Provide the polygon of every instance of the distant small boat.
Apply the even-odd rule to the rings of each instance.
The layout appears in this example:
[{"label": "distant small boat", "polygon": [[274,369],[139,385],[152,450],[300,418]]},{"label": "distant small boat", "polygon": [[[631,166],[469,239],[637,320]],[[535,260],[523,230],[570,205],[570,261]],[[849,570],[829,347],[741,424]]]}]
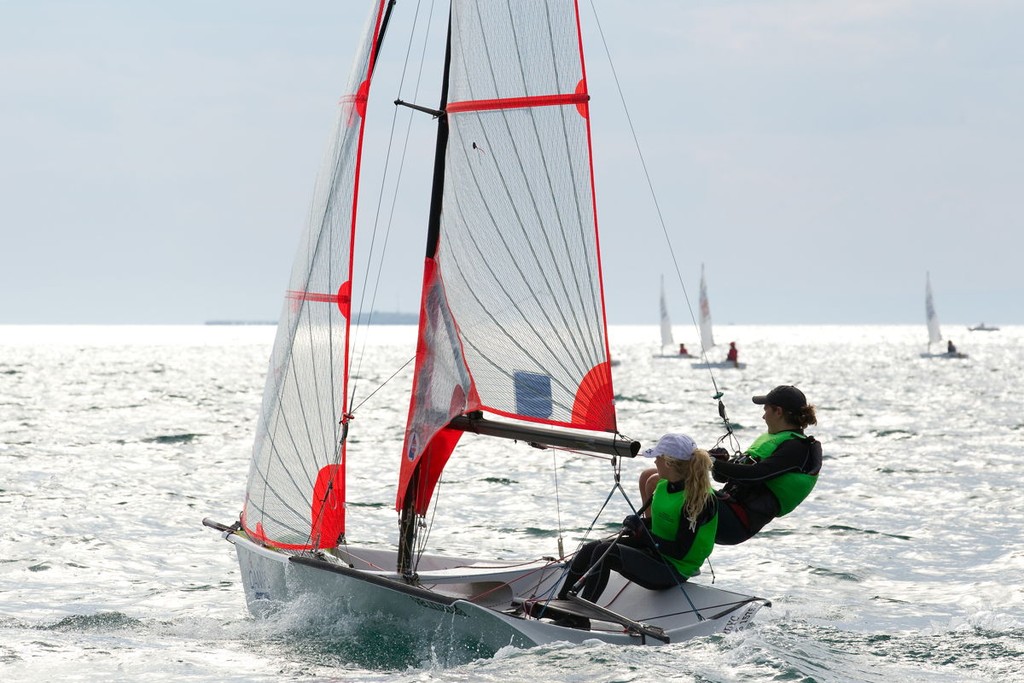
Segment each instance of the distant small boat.
[{"label": "distant small boat", "polygon": [[[707,351],[715,346],[713,335],[710,307],[703,264],[702,263],[699,293],[699,305],[700,311],[699,324],[702,346],[706,357]],[[702,369],[712,368],[717,369],[745,369],[746,363],[726,359],[718,362],[712,362],[708,361],[690,364],[695,368]]]},{"label": "distant small boat", "polygon": [[942,358],[957,359],[968,358],[967,354],[959,352],[953,344],[951,340],[947,340],[947,348],[946,352],[932,353],[931,344],[941,342],[942,337],[934,304],[932,291],[930,283],[930,274],[926,272],[926,321],[929,335],[928,350],[919,354],[921,358]]},{"label": "distant small boat", "polygon": [[701,265],[701,275],[699,291],[699,306],[700,310],[699,325],[701,337],[701,343],[705,353],[715,346],[712,328],[712,322],[708,297],[703,262]]},{"label": "distant small boat", "polygon": [[998,331],[1000,328],[997,326],[988,326],[983,322],[978,325],[968,328],[969,331]]},{"label": "distant small boat", "polygon": [[672,329],[671,321],[668,310],[664,286],[664,279],[662,275],[661,281],[659,302],[660,312],[660,326],[661,348],[660,353],[655,355],[656,358],[683,359],[696,358],[686,350],[684,344],[679,344],[679,350],[675,352],[672,351],[666,352],[665,347],[674,348],[675,344]]},{"label": "distant small boat", "polygon": [[718,361],[716,362],[709,362],[691,363],[692,367],[700,369],[705,369],[709,368],[716,369],[746,369],[746,363],[742,362],[722,361]]}]

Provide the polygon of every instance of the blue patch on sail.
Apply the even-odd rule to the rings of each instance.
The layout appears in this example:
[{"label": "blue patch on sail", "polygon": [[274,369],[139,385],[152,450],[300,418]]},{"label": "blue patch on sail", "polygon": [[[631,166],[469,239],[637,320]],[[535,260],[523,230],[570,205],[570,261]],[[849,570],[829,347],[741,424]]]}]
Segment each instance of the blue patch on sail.
[{"label": "blue patch on sail", "polygon": [[550,418],[552,413],[551,379],[548,375],[525,371],[515,371],[513,375],[516,401],[516,410],[519,415],[540,418]]}]

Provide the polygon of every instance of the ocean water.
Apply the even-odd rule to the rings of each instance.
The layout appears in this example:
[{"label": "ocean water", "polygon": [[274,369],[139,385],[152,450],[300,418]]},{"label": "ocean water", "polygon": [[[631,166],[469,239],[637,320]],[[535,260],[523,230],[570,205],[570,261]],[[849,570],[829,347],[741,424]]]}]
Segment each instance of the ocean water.
[{"label": "ocean water", "polygon": [[[308,604],[262,620],[247,614],[233,548],[200,523],[205,516],[230,524],[240,511],[254,426],[274,330],[266,326],[98,327],[0,327],[0,681],[90,680],[601,681],[1024,681],[1024,393],[1024,326],[983,334],[946,324],[967,360],[921,359],[925,326],[723,326],[715,329],[719,341],[737,341],[746,370],[698,370],[682,359],[659,359],[655,326],[611,328],[620,430],[646,443],[668,430],[684,430],[708,447],[723,433],[713,395],[720,390],[741,447],[750,443],[764,426],[750,396],[782,383],[798,383],[818,409],[819,425],[809,430],[824,442],[825,460],[819,485],[804,505],[741,546],[717,548],[702,579],[772,600],[745,632],[649,648],[558,644],[476,658],[438,633],[412,633],[381,619],[333,621]],[[470,438],[445,473],[429,536],[432,550],[506,557],[556,555],[558,534],[573,548],[613,488],[612,468],[604,460]],[[356,337],[356,422],[352,425],[349,525],[351,542],[388,545],[398,536],[393,501],[414,333],[411,327],[380,327]],[[596,525],[613,530],[629,506],[615,494]],[[635,503],[640,462],[625,462],[622,486]]]}]

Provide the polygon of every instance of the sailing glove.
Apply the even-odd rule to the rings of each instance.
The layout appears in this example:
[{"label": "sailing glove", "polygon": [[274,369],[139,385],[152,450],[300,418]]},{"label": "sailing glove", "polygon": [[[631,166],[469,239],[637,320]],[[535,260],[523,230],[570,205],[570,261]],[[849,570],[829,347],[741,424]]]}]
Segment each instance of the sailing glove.
[{"label": "sailing glove", "polygon": [[625,530],[634,533],[638,532],[645,527],[644,526],[642,521],[638,515],[629,515],[623,519],[622,525]]},{"label": "sailing glove", "polygon": [[708,453],[716,460],[729,460],[729,455],[728,451],[724,448],[720,447],[709,449]]}]

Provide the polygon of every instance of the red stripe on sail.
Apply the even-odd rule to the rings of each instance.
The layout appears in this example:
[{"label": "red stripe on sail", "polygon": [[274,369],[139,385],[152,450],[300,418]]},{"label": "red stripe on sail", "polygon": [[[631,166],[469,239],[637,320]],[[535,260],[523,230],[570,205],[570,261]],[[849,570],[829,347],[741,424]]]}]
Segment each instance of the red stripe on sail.
[{"label": "red stripe on sail", "polygon": [[339,288],[338,292],[334,294],[319,293],[293,290],[287,291],[287,298],[297,301],[306,301],[328,303],[333,303],[337,305],[339,310],[346,319],[349,317],[351,306],[351,281],[345,281]]},{"label": "red stripe on sail", "polygon": [[335,294],[311,293],[313,292],[295,291],[288,291],[288,297],[294,300],[322,302],[333,303],[337,301],[337,295]]},{"label": "red stripe on sail", "polygon": [[570,94],[561,94],[478,100],[471,100],[459,102],[451,102],[444,108],[447,114],[477,111],[500,110],[551,106],[574,105],[578,107],[585,107],[589,100],[589,94],[580,91],[580,86],[576,86],[578,91]]},{"label": "red stripe on sail", "polygon": [[356,125],[359,120],[365,118],[370,80],[368,79],[362,82],[355,93],[346,94],[340,97],[339,104],[345,113],[344,120],[346,126],[349,127]]},{"label": "red stripe on sail", "polygon": [[[581,383],[573,407],[573,420],[576,421],[578,415],[584,420],[592,419],[608,424],[603,429],[617,431],[610,362],[606,361],[592,368]],[[586,121],[587,159],[589,168],[592,212],[597,264],[596,272],[598,277],[601,305],[602,325],[604,332],[604,346],[607,355],[610,346],[608,338],[607,311],[604,293],[603,261],[601,251],[594,177],[594,169],[591,124],[589,118],[589,107],[585,111],[581,109],[580,113]],[[584,57],[583,43],[578,0],[574,0],[574,9],[576,16],[576,29],[581,71],[581,78],[577,85],[576,92],[585,92],[587,79],[586,61]]]}]

